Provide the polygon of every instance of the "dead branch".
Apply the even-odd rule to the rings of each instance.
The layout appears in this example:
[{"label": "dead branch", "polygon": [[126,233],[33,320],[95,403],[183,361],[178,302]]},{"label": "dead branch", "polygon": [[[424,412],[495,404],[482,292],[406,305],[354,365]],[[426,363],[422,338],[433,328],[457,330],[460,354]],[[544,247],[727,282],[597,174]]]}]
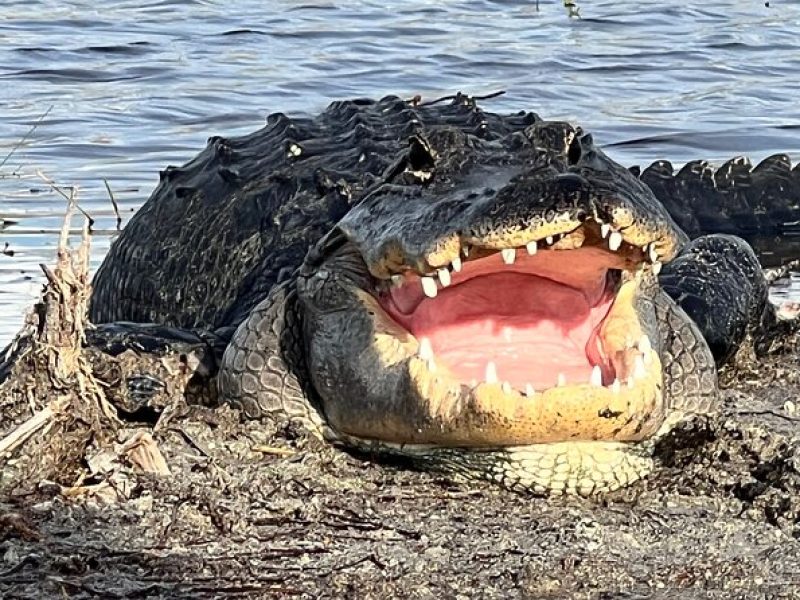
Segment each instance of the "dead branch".
[{"label": "dead branch", "polygon": [[13,451],[20,445],[26,441],[30,436],[43,427],[54,417],[58,415],[68,403],[67,398],[61,398],[52,401],[44,408],[38,412],[32,417],[20,425],[0,441],[0,456]]},{"label": "dead branch", "polygon": [[119,207],[114,195],[108,182],[104,177],[103,181],[109,196],[114,212],[116,219],[116,229],[119,233],[121,230],[122,219],[119,211]]}]

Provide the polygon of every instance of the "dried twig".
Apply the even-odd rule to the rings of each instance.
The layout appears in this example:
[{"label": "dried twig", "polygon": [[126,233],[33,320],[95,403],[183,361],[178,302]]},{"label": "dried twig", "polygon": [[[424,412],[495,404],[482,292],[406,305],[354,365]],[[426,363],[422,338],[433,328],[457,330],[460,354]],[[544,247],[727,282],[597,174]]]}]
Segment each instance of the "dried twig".
[{"label": "dried twig", "polygon": [[294,449],[276,447],[264,445],[257,445],[252,447],[252,451],[255,452],[280,456],[292,456],[298,453]]},{"label": "dried twig", "polygon": [[69,234],[69,225],[71,218],[71,214],[72,210],[77,209],[88,221],[88,227],[90,231],[94,224],[94,220],[89,213],[88,213],[77,204],[77,187],[73,186],[68,186],[69,192],[68,194],[65,189],[57,185],[53,180],[48,177],[40,170],[36,170],[36,174],[54,191],[63,197],[68,203],[68,212],[70,216],[66,217],[62,229],[60,241],[66,244],[65,230]]},{"label": "dried twig", "polygon": [[20,148],[35,131],[42,122],[49,114],[54,107],[54,105],[50,105],[47,109],[31,127],[25,135],[16,143],[5,157],[0,164],[0,168],[2,168],[16,151]]},{"label": "dried twig", "polygon": [[12,452],[29,438],[33,434],[47,424],[52,418],[60,413],[69,402],[64,398],[60,398],[51,402],[45,407],[15,429],[0,441],[0,456],[8,452]]},{"label": "dried twig", "polygon": [[118,204],[107,180],[108,179],[103,178],[103,182],[105,186],[109,196],[116,218],[116,230],[121,231],[122,218],[120,214]]},{"label": "dried twig", "polygon": [[169,431],[177,433],[191,446],[197,450],[205,458],[213,458],[207,449],[201,444],[182,427],[172,426],[167,430]]},{"label": "dried twig", "polygon": [[762,410],[737,410],[735,414],[742,416],[761,416],[768,415],[792,422],[800,422],[800,417],[795,416],[768,409]]},{"label": "dried twig", "polygon": [[794,259],[778,267],[765,269],[764,274],[768,284],[772,284],[777,280],[785,278],[792,272],[800,271],[800,259]]}]

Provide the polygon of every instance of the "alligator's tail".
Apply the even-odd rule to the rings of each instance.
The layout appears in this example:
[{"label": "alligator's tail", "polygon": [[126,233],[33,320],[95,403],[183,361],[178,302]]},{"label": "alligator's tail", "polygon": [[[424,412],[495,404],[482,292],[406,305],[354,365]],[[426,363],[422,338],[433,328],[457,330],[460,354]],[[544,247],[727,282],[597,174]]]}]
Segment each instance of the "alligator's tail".
[{"label": "alligator's tail", "polygon": [[710,233],[727,233],[749,238],[766,235],[787,234],[800,235],[800,163],[793,168],[787,154],[774,154],[753,167],[749,159],[742,157],[733,158],[716,168],[701,160],[691,161],[676,172],[669,161],[659,160],[642,170],[637,167],[630,168],[653,191],[679,225],[693,238]]}]

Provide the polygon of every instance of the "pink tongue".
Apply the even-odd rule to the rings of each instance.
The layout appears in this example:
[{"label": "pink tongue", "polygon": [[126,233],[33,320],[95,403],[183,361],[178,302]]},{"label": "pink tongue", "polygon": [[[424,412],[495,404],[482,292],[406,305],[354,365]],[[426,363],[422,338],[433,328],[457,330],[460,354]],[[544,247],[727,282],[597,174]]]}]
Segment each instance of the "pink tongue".
[{"label": "pink tongue", "polygon": [[[582,292],[551,280],[528,274],[505,272],[477,277],[455,286],[440,290],[436,299],[423,298],[412,314],[401,314],[393,304],[387,307],[391,316],[418,338],[427,337],[431,342],[437,362],[446,366],[464,383],[485,381],[487,362],[494,361],[499,381],[508,381],[516,389],[525,390],[527,383],[539,390],[556,386],[559,372],[564,375],[567,383],[588,383],[593,365],[600,359],[587,357],[587,346],[597,326],[607,314],[613,298],[600,293],[588,295],[601,300],[594,306],[590,306]],[[592,343],[591,354],[596,353]]]}]

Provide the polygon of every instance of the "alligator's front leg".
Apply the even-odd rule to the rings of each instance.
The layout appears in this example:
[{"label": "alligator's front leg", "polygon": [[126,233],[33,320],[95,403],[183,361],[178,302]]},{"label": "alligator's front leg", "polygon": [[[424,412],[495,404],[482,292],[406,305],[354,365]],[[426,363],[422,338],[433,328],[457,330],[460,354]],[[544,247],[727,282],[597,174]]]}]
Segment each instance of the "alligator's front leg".
[{"label": "alligator's front leg", "polygon": [[273,289],[269,296],[257,306],[237,329],[223,356],[218,382],[221,397],[242,410],[250,418],[262,418],[271,424],[276,431],[288,426],[297,427],[317,437],[325,437],[325,425],[311,398],[314,392],[310,389],[304,354],[301,321],[294,280],[289,280]]},{"label": "alligator's front leg", "polygon": [[665,266],[660,276],[660,282],[663,288],[697,325],[710,347],[718,366],[725,364],[744,346],[758,345],[761,337],[768,331],[775,320],[775,310],[768,301],[768,287],[758,260],[753,250],[744,240],[730,235],[716,234],[701,237],[690,242],[674,260]]},{"label": "alligator's front leg", "polygon": [[[111,322],[86,328],[86,340],[82,350],[83,357],[91,367],[92,374],[102,385],[107,399],[123,416],[132,415],[140,411],[150,411],[160,415],[182,397],[190,403],[212,405],[217,404],[217,391],[215,381],[218,365],[229,336],[222,330],[215,332],[200,330],[191,330],[149,323]],[[6,351],[0,352],[0,384],[13,374],[14,367],[30,349],[33,339],[30,330],[20,334]]]}]

